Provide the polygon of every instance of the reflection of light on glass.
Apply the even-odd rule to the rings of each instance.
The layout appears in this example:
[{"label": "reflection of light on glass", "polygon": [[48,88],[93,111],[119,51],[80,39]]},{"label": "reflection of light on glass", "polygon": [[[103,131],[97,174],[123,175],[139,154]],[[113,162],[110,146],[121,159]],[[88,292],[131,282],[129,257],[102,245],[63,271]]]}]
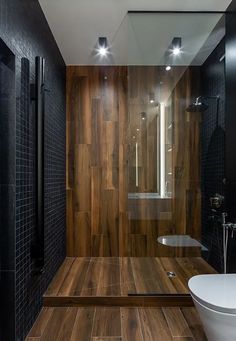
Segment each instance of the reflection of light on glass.
[{"label": "reflection of light on glass", "polygon": [[108,52],[107,48],[103,47],[100,47],[98,51],[101,56],[106,56]]},{"label": "reflection of light on glass", "polygon": [[151,104],[155,102],[155,97],[154,93],[150,93],[149,96],[149,100]]},{"label": "reflection of light on glass", "polygon": [[146,119],[146,114],[147,113],[143,112],[141,114],[141,119],[144,120]]},{"label": "reflection of light on glass", "polygon": [[169,147],[168,152],[172,152],[172,148],[170,148]]},{"label": "reflection of light on glass", "polygon": [[181,51],[179,47],[175,47],[177,48],[174,48],[172,52],[173,52],[174,55],[179,55]]},{"label": "reflection of light on glass", "polygon": [[165,197],[165,105],[166,104],[162,103],[160,105],[160,191],[161,197]]},{"label": "reflection of light on glass", "polygon": [[140,186],[139,185],[139,180],[138,176],[139,178],[138,169],[138,143],[136,142],[135,146],[136,144],[136,187]]}]

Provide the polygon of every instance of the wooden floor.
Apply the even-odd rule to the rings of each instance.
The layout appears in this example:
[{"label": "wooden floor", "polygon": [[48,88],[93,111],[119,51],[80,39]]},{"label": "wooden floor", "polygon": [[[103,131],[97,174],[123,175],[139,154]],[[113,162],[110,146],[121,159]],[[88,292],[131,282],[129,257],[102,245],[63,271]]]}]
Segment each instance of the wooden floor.
[{"label": "wooden floor", "polygon": [[194,308],[118,308],[111,307],[109,308],[100,307],[96,308],[90,308],[44,308],[28,336],[26,341],[125,341],[167,341],[171,340],[180,341],[207,341],[197,313]]},{"label": "wooden floor", "polygon": [[[188,279],[194,275],[215,272],[202,258],[66,258],[66,259],[51,283],[44,297],[45,306],[28,336],[26,341],[170,341],[207,341],[197,312],[194,307],[189,307],[190,297],[187,285]],[[131,293],[141,295],[141,300],[150,299],[144,295],[148,293],[170,294],[171,304],[161,301],[157,304],[156,298],[141,304],[127,295]],[[177,301],[173,299],[174,295],[187,296],[189,301]],[[167,275],[168,270],[176,272],[176,277],[170,279]],[[112,307],[113,302],[118,303]]]},{"label": "wooden floor", "polygon": [[[206,263],[203,259],[198,257],[192,258],[149,258],[67,258],[65,260],[45,294],[45,297],[76,296],[88,297],[89,296],[128,296],[128,294],[188,294],[189,292],[187,283],[190,278],[195,275],[209,273],[215,273],[215,270]],[[168,270],[176,273],[176,277],[170,279],[167,275]]]}]

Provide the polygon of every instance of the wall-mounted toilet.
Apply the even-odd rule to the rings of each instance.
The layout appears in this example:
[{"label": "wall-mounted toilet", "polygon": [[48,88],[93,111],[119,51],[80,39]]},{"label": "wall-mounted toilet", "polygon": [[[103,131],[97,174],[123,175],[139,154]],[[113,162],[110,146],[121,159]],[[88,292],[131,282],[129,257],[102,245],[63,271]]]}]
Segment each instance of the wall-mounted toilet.
[{"label": "wall-mounted toilet", "polygon": [[191,295],[199,314],[207,337],[209,341],[231,341],[236,340],[236,274],[214,274],[212,275],[200,275],[192,277],[188,283]]}]

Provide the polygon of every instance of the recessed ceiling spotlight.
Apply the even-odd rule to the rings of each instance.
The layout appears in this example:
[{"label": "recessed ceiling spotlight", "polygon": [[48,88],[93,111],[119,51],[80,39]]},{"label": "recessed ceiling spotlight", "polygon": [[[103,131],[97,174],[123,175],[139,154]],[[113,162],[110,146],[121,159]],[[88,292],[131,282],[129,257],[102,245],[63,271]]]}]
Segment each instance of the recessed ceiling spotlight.
[{"label": "recessed ceiling spotlight", "polygon": [[177,56],[178,55],[180,54],[182,45],[182,38],[180,37],[174,37],[172,41],[172,53]]},{"label": "recessed ceiling spotlight", "polygon": [[143,112],[141,114],[141,119],[144,120],[146,119],[146,114],[147,113]]},{"label": "recessed ceiling spotlight", "polygon": [[169,65],[166,66],[166,71],[170,71],[171,70],[171,66]]},{"label": "recessed ceiling spotlight", "polygon": [[100,56],[105,57],[108,53],[108,47],[107,38],[105,37],[99,37],[98,40],[98,52]]},{"label": "recessed ceiling spotlight", "polygon": [[155,102],[155,97],[154,93],[150,93],[149,96],[149,101],[151,104]]}]

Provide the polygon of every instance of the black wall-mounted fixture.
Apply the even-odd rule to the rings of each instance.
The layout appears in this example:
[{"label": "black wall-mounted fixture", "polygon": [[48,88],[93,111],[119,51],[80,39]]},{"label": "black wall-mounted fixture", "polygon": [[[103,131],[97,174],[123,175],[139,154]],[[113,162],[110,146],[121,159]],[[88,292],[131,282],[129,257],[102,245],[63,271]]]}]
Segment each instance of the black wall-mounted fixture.
[{"label": "black wall-mounted fixture", "polygon": [[35,265],[34,270],[34,274],[42,273],[44,266],[44,125],[45,103],[45,59],[41,57],[36,57],[35,62],[35,84],[31,88],[31,99],[34,100],[35,106],[35,116],[36,146],[36,165],[35,169],[36,175],[36,216],[35,223],[36,227],[35,236],[35,241],[32,246],[31,255]]}]

